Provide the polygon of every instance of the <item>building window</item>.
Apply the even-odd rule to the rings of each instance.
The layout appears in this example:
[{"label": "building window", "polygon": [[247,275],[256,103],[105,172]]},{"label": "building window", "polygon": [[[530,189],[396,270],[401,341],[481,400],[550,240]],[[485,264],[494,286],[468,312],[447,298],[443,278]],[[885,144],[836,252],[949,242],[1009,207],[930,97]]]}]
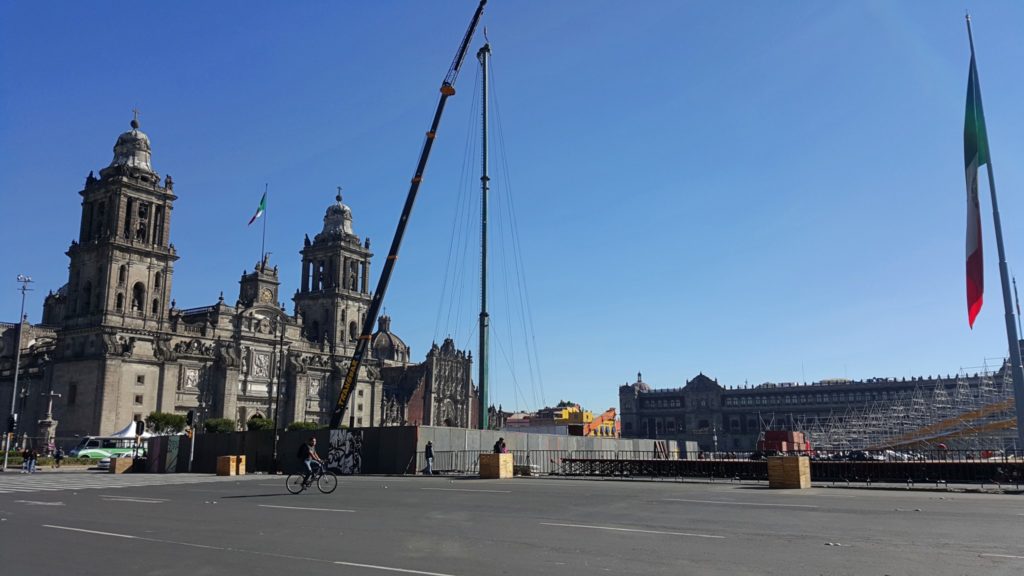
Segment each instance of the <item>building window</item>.
[{"label": "building window", "polygon": [[362,390],[358,390],[357,392],[357,396],[359,397],[363,397],[364,393],[364,391]]},{"label": "building window", "polygon": [[133,311],[144,312],[145,288],[140,281],[133,286],[132,293],[131,308]]},{"label": "building window", "polygon": [[160,289],[162,285],[162,274],[161,272],[157,272],[154,277],[154,288],[156,289]]},{"label": "building window", "polygon": [[155,315],[159,313],[159,300],[155,298],[152,302],[151,313]]},{"label": "building window", "polygon": [[124,305],[124,296],[121,292],[116,295],[116,311],[123,311]]},{"label": "building window", "polygon": [[144,385],[145,383],[145,375],[137,375],[136,380],[136,384],[139,385]]},{"label": "building window", "polygon": [[73,383],[69,385],[67,400],[67,405],[75,405],[77,398],[77,384]]},{"label": "building window", "polygon": [[138,394],[134,396],[134,404],[137,405],[143,405],[143,395],[139,394]]},{"label": "building window", "polygon": [[357,407],[357,411],[363,411],[363,404],[358,404]]},{"label": "building window", "polygon": [[363,420],[360,416],[360,418],[357,418],[357,425],[361,425],[360,426],[363,424]]},{"label": "building window", "polygon": [[127,280],[127,265],[121,265],[119,269],[118,278],[118,284],[123,286]]}]

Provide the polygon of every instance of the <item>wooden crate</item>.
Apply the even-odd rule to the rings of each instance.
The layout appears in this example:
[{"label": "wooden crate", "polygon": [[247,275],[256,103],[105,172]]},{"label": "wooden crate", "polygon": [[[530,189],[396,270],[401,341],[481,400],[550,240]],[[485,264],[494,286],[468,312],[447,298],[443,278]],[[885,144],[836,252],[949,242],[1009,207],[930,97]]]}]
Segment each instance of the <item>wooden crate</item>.
[{"label": "wooden crate", "polygon": [[236,456],[232,455],[228,455],[224,456],[219,456],[217,459],[216,474],[219,476],[230,476],[236,474],[237,462]]},{"label": "wooden crate", "polygon": [[110,460],[109,473],[118,474],[129,472],[133,465],[133,459],[129,458],[120,458],[112,457]]},{"label": "wooden crate", "polygon": [[509,478],[513,478],[513,455],[509,453],[503,454],[481,454],[479,458],[479,464],[480,478],[494,479]]},{"label": "wooden crate", "polygon": [[784,457],[768,457],[768,470],[769,484],[770,488],[802,489],[811,487],[810,464],[809,458],[804,456],[788,456]]}]

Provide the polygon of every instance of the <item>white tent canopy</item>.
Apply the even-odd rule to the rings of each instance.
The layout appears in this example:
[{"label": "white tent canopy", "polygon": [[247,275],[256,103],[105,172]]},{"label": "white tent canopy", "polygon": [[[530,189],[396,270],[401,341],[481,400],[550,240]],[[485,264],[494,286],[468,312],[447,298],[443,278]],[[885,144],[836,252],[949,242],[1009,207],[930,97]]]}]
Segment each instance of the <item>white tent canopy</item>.
[{"label": "white tent canopy", "polygon": [[[121,438],[135,438],[136,435],[135,432],[136,425],[134,421],[130,423],[126,427],[119,431],[110,435],[110,437]],[[147,430],[142,433],[142,438],[147,438],[153,435]]]}]

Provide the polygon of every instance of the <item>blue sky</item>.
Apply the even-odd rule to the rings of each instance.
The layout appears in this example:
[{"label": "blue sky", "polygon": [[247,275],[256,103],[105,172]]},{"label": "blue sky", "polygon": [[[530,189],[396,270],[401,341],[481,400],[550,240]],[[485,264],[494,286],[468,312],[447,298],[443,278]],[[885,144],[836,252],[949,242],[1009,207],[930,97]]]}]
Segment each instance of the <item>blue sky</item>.
[{"label": "blue sky", "polygon": [[[508,351],[518,346],[514,375],[496,359],[492,398],[506,407],[531,408],[571,398],[595,410],[617,405],[617,387],[641,372],[654,387],[677,387],[701,371],[726,384],[945,374],[997,363],[1007,350],[988,187],[982,196],[987,300],[973,331],[967,327],[964,281],[965,194],[962,137],[969,51],[963,17],[965,7],[972,11],[981,82],[1010,270],[1024,270],[1024,239],[1016,224],[1024,213],[1024,34],[1024,4],[1017,2],[564,2],[492,0],[485,12],[501,119],[504,182],[496,182],[514,201],[537,354],[530,369],[519,337],[494,336]],[[88,172],[105,166],[136,105],[153,144],[153,167],[176,180],[172,238],[180,254],[172,292],[180,308],[212,304],[221,290],[233,302],[239,277],[259,256],[259,228],[245,226],[268,182],[268,247],[281,270],[285,298],[297,288],[303,234],[316,234],[338,184],[354,212],[356,233],[373,239],[375,276],[381,269],[442,80],[476,2],[441,2],[5,3],[0,21],[0,285],[0,320],[15,321],[20,303],[15,276],[25,272],[37,280],[26,309],[39,322],[43,295],[67,282],[67,247],[79,228],[79,191]],[[420,361],[433,340],[452,333],[461,347],[474,348],[475,287],[466,289],[462,326],[437,321],[445,296],[445,270],[459,198],[475,185],[462,167],[473,146],[475,51],[483,42],[479,32],[444,119],[385,303],[393,327]],[[503,335],[512,320],[494,289],[493,323]]]}]

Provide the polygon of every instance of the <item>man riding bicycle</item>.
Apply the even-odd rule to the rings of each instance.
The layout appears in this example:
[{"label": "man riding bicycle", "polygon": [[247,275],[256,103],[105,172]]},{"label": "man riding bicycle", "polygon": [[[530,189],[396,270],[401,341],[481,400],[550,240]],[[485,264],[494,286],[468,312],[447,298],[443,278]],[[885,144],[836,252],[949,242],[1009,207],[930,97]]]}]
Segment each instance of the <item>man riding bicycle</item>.
[{"label": "man riding bicycle", "polygon": [[307,443],[300,446],[298,454],[298,458],[303,464],[303,484],[309,483],[310,476],[315,472],[313,466],[316,465],[316,471],[322,470],[324,466],[323,460],[321,459],[316,450],[316,444],[317,442],[315,437],[311,437]]}]

